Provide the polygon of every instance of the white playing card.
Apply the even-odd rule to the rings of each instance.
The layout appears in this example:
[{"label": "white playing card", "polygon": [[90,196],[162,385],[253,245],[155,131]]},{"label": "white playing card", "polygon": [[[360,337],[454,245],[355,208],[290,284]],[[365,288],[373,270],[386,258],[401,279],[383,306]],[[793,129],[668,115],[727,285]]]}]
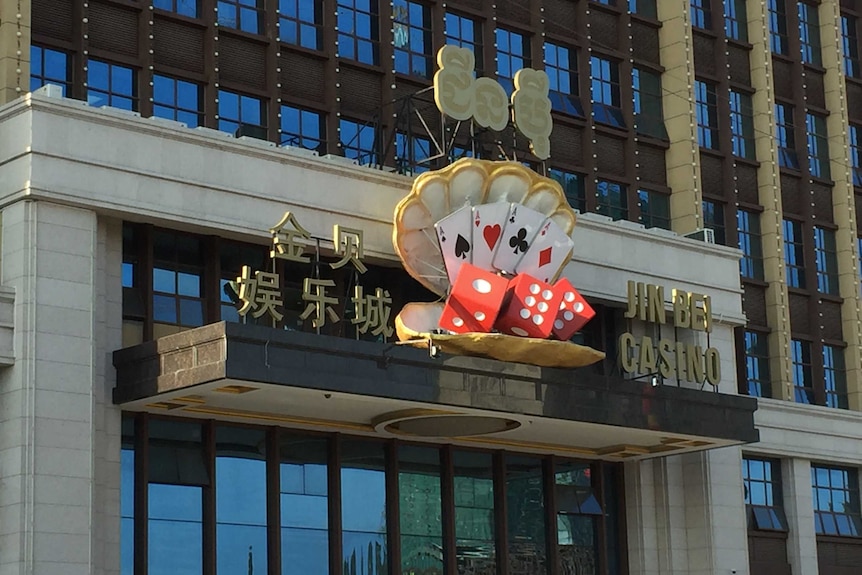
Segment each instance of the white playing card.
[{"label": "white playing card", "polygon": [[513,274],[524,255],[529,249],[546,218],[543,214],[519,204],[512,204],[504,229],[501,243],[494,256],[492,264],[498,270]]},{"label": "white playing card", "polygon": [[574,244],[571,238],[551,219],[546,219],[540,228],[532,244],[515,269],[515,273],[526,273],[547,283],[554,283],[560,271],[569,260],[573,250]]},{"label": "white playing card", "polygon": [[473,245],[473,259],[472,264],[486,271],[495,271],[492,262],[497,248],[502,242],[505,225],[512,205],[506,202],[493,203],[478,205],[473,208],[473,219],[471,224]]},{"label": "white playing card", "polygon": [[463,263],[472,263],[472,238],[471,231],[472,209],[468,204],[443,218],[434,225],[450,284],[453,285]]}]

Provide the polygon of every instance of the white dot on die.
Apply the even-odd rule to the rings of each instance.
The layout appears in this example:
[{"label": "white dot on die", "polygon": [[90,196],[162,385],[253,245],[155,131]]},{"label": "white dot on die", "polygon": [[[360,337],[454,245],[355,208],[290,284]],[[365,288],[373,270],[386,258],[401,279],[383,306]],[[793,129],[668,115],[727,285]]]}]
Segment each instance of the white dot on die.
[{"label": "white dot on die", "polygon": [[531,284],[530,289],[529,287],[531,293],[534,294],[538,294],[540,290],[540,286],[538,284],[534,283],[535,284]]},{"label": "white dot on die", "polygon": [[570,311],[565,311],[563,315],[563,316],[566,321],[570,321],[574,318],[574,314]]},{"label": "white dot on die", "polygon": [[533,323],[537,325],[541,325],[543,323],[544,319],[543,315],[535,314],[532,319]]},{"label": "white dot on die", "polygon": [[527,331],[519,327],[511,327],[510,330],[513,334],[521,336],[525,336],[529,335]]},{"label": "white dot on die", "polygon": [[556,320],[554,324],[555,329],[559,330],[563,329],[564,325],[564,323],[560,320]]},{"label": "white dot on die", "polygon": [[527,296],[524,300],[525,305],[529,306],[527,307],[531,307],[536,304],[536,299],[532,296]]},{"label": "white dot on die", "polygon": [[537,307],[538,311],[543,313],[548,311],[549,305],[545,302],[540,302]]},{"label": "white dot on die", "polygon": [[553,292],[550,290],[543,290],[542,295],[543,299],[548,300],[550,300],[553,296]]},{"label": "white dot on die", "polygon": [[478,311],[474,313],[474,315],[475,319],[479,321],[484,321],[486,317],[486,316],[482,311]]},{"label": "white dot on die", "polygon": [[581,313],[584,309],[584,304],[580,302],[579,302],[575,304],[574,308],[575,312]]},{"label": "white dot on die", "polygon": [[527,319],[530,317],[531,313],[529,309],[525,308],[524,308],[520,310],[520,315],[523,319]]},{"label": "white dot on die", "polygon": [[570,302],[574,301],[575,297],[574,293],[572,292],[566,292],[564,296],[565,301]]},{"label": "white dot on die", "polygon": [[491,292],[492,288],[491,284],[486,280],[481,278],[477,278],[472,282],[472,286],[475,291],[479,293],[486,294]]},{"label": "white dot on die", "polygon": [[464,322],[460,317],[456,317],[452,319],[452,324],[457,327],[459,327],[463,326]]}]

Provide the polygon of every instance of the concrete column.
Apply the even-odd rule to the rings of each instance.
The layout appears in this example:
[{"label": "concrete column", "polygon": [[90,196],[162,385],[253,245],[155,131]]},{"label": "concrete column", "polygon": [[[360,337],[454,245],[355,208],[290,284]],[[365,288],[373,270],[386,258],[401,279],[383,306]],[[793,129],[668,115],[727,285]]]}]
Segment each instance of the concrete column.
[{"label": "concrete column", "polygon": [[702,196],[700,185],[700,168],[694,90],[694,66],[691,24],[689,15],[690,7],[688,0],[663,0],[657,4],[658,18],[662,23],[659,33],[660,59],[665,70],[662,76],[663,112],[670,145],[666,153],[667,182],[672,191],[671,201],[672,230],[684,234],[703,227]]},{"label": "concrete column", "polygon": [[790,318],[783,252],[783,224],[778,151],[775,140],[774,95],[772,60],[768,28],[768,13],[767,4],[758,0],[748,0],[746,4],[749,41],[753,46],[750,55],[752,85],[755,90],[753,102],[756,158],[760,163],[757,175],[759,202],[764,209],[760,220],[764,263],[764,277],[768,284],[766,293],[767,321],[772,330],[768,337],[770,371],[773,397],[793,401],[792,367],[790,357]]},{"label": "concrete column", "polygon": [[654,460],[628,462],[624,464],[626,517],[629,569],[630,575],[659,575],[658,557],[657,530],[656,524],[657,516],[653,470]]},{"label": "concrete column", "polygon": [[0,105],[11,101],[29,91],[29,81],[30,69],[29,65],[31,33],[31,11],[30,0],[0,0]]},{"label": "concrete column", "polygon": [[791,459],[782,459],[782,481],[784,500],[784,509],[787,517],[789,530],[787,545],[788,559],[791,565],[793,575],[818,575],[816,534],[814,524],[811,472],[809,461],[797,458]]},{"label": "concrete column", "polygon": [[15,366],[0,371],[0,437],[6,438],[0,468],[0,575],[97,574],[118,572],[120,412],[109,402],[113,376],[107,351],[119,347],[121,318],[120,254],[122,233],[117,222],[100,224],[94,212],[44,202],[20,201],[3,209],[1,284],[15,288]]},{"label": "concrete column", "polygon": [[838,0],[826,0],[819,5],[820,34],[822,47],[823,66],[827,69],[824,81],[826,106],[830,113],[827,117],[827,129],[831,175],[834,182],[832,197],[834,220],[838,227],[836,238],[839,279],[839,294],[843,299],[841,313],[843,338],[847,345],[845,360],[848,389],[849,408],[862,411],[862,324],[862,316],[860,312],[859,261],[856,245],[855,203],[850,155],[849,128],[841,34],[840,7]]}]

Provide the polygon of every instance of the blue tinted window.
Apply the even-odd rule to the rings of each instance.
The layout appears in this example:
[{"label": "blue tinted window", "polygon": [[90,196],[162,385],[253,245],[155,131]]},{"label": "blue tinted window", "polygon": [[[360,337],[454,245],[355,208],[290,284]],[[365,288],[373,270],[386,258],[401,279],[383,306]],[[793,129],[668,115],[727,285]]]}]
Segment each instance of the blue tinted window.
[{"label": "blue tinted window", "polygon": [[640,222],[647,228],[659,227],[665,229],[671,229],[670,214],[670,198],[668,194],[655,191],[654,190],[638,190],[638,199],[640,211]]},{"label": "blue tinted window", "polygon": [[779,462],[767,459],[744,457],[742,466],[744,490],[749,529],[780,531],[787,531],[787,524],[783,509],[780,476],[780,467]]},{"label": "blue tinted window", "polygon": [[149,508],[148,535],[148,574],[153,575],[203,575],[202,488],[198,486],[170,485],[150,483],[148,497]]},{"label": "blue tinted window", "polygon": [[218,0],[217,4],[218,14],[218,22],[220,26],[237,29],[254,34],[259,34],[263,28],[264,6],[264,0]]},{"label": "blue tinted window", "polygon": [[747,387],[749,395],[755,397],[771,397],[771,388],[767,336],[760,332],[745,330],[744,338]]},{"label": "blue tinted window", "polygon": [[218,94],[219,130],[233,134],[237,137],[244,136],[249,136],[261,139],[267,139],[265,103],[262,99],[220,89]]},{"label": "blue tinted window", "polygon": [[844,65],[844,71],[847,76],[858,78],[860,77],[860,67],[858,47],[857,22],[856,17],[844,15],[841,16],[842,36],[842,49]]},{"label": "blue tinted window", "polygon": [[647,18],[657,19],[657,13],[656,0],[628,0],[628,8],[631,13],[638,14]]},{"label": "blue tinted window", "polygon": [[449,12],[446,12],[445,19],[445,38],[446,44],[467,48],[473,51],[475,59],[475,68],[476,76],[482,76],[483,57],[481,24],[477,21],[470,18]]},{"label": "blue tinted window", "polygon": [[341,118],[339,123],[340,129],[340,143],[345,157],[356,159],[361,165],[375,164],[377,157],[375,151],[376,147],[375,130],[373,124],[359,122]]},{"label": "blue tinted window", "polygon": [[510,96],[514,90],[514,76],[517,71],[531,65],[530,50],[528,36],[498,27],[496,31],[497,49],[497,76],[499,82],[505,89]]},{"label": "blue tinted window", "polygon": [[316,150],[321,154],[326,154],[324,114],[288,105],[282,105],[280,111],[281,116],[280,123],[280,145],[300,147]]},{"label": "blue tinted window", "polygon": [[52,84],[60,86],[64,97],[68,97],[71,83],[70,62],[68,53],[32,45],[30,52],[31,60],[30,83],[30,91],[35,90],[47,84]]},{"label": "blue tinted window", "polygon": [[383,444],[346,438],[342,443],[341,494],[342,504],[342,546],[343,560],[346,565],[357,566],[354,572],[358,573],[363,572],[369,575],[382,575],[388,572],[386,543],[387,539],[386,490],[385,458]]},{"label": "blue tinted window", "polygon": [[338,0],[337,24],[338,30],[338,53],[340,57],[356,60],[371,65],[379,65],[379,21],[377,0]]},{"label": "blue tinted window", "polygon": [[711,29],[712,25],[710,4],[710,0],[690,0],[692,26],[697,28],[706,29]]},{"label": "blue tinted window", "polygon": [[701,147],[712,149],[719,149],[719,143],[716,86],[713,84],[700,80],[696,80],[695,87],[696,108],[698,127],[698,142]]},{"label": "blue tinted window", "polygon": [[828,294],[839,295],[838,276],[837,249],[834,230],[826,229],[815,225],[814,232],[815,260],[816,264],[818,291]]},{"label": "blue tinted window", "polygon": [[200,242],[197,237],[171,233],[166,231],[158,231],[153,234],[153,318],[156,323],[189,327],[201,326],[204,322],[203,293],[203,260]]},{"label": "blue tinted window", "polygon": [[805,288],[804,249],[802,233],[802,224],[797,221],[785,219],[783,223],[784,243],[784,256],[786,272],[786,280],[789,287]]},{"label": "blue tinted window", "polygon": [[846,376],[844,358],[844,349],[840,347],[828,345],[823,345],[823,354],[824,382],[826,400],[827,407],[848,409],[848,405]]},{"label": "blue tinted window", "polygon": [[638,133],[660,139],[667,140],[668,138],[663,118],[662,91],[660,75],[652,71],[635,67],[632,71],[633,92],[634,100],[635,128]]},{"label": "blue tinted window", "polygon": [[597,181],[597,213],[603,214],[609,216],[615,220],[627,219],[628,215],[627,198],[626,187],[619,183],[602,180]]},{"label": "blue tinted window", "polygon": [[430,169],[429,159],[432,157],[431,140],[425,137],[418,136],[414,134],[409,136],[401,131],[396,134],[396,160],[398,167],[398,172],[407,175],[413,175],[425,172]]},{"label": "blue tinted window", "polygon": [[715,242],[721,245],[726,245],[726,231],[724,213],[724,208],[723,204],[709,200],[702,201],[703,211],[704,227],[713,230]]},{"label": "blue tinted window", "polygon": [[129,110],[137,110],[138,106],[136,79],[136,74],[131,68],[94,59],[90,59],[88,63],[87,90],[87,101],[93,107],[109,106]]},{"label": "blue tinted window", "polygon": [[135,460],[134,441],[135,423],[132,417],[124,417],[122,421],[121,477],[120,494],[120,514],[121,518],[120,529],[120,575],[133,575],[134,569],[134,503],[135,481],[134,464]]},{"label": "blue tinted window", "polygon": [[862,187],[862,133],[858,127],[851,124],[849,128],[850,156],[852,169],[853,185],[858,187]]},{"label": "blue tinted window", "polygon": [[799,20],[799,26],[801,49],[801,57],[803,62],[818,65],[822,65],[818,8],[802,2],[798,2],[797,5]]},{"label": "blue tinted window", "polygon": [[732,151],[735,156],[750,159],[755,159],[753,115],[751,96],[747,94],[731,90],[729,99],[730,109],[731,137]]},{"label": "blue tinted window", "polygon": [[772,52],[779,54],[788,55],[788,49],[787,24],[785,8],[785,0],[768,0],[769,4],[769,19],[770,45]]},{"label": "blue tinted window", "polygon": [[586,208],[584,178],[582,174],[554,168],[551,168],[548,175],[559,183],[571,207],[575,208],[581,213],[586,212]]},{"label": "blue tinted window", "polygon": [[812,496],[815,513],[815,533],[823,535],[862,537],[862,518],[860,514],[858,477],[857,470],[813,464],[811,468],[812,486]]},{"label": "blue tinted window", "polygon": [[728,38],[744,41],[748,41],[747,30],[747,21],[745,0],[724,0],[725,16],[725,33]]},{"label": "blue tinted window", "polygon": [[573,115],[583,117],[584,113],[578,96],[579,90],[578,82],[577,51],[572,48],[552,43],[546,42],[544,46],[544,58],[545,70],[549,79],[549,96],[553,109]]},{"label": "blue tinted window", "polygon": [[184,16],[195,18],[199,17],[200,9],[200,0],[154,0],[153,5],[155,8],[177,13]]},{"label": "blue tinted window", "polygon": [[318,50],[322,47],[323,2],[311,2],[307,0],[279,0],[279,36],[281,41],[311,49]]},{"label": "blue tinted window", "polygon": [[795,148],[794,117],[794,111],[793,106],[779,103],[775,104],[776,138],[778,145],[779,161],[779,165],[786,168],[799,169],[799,162]]},{"label": "blue tinted window", "polygon": [[418,2],[413,2],[406,0],[394,0],[392,5],[393,13],[393,34],[395,63],[395,69],[398,73],[423,77],[430,77],[433,71],[432,60],[432,44],[430,8]]},{"label": "blue tinted window", "polygon": [[828,152],[828,146],[826,130],[826,121],[825,117],[811,113],[806,113],[807,144],[809,167],[809,171],[812,176],[828,179],[830,178],[830,170]]},{"label": "blue tinted window", "polygon": [[156,74],[153,79],[153,114],[156,116],[178,121],[185,123],[188,127],[193,128],[202,124],[203,114],[202,87],[195,83]]},{"label": "blue tinted window", "polygon": [[763,265],[763,259],[759,213],[737,209],[737,233],[739,244],[739,249],[744,253],[740,261],[740,272],[743,277],[762,280],[764,276]]},{"label": "blue tinted window", "polygon": [[794,399],[797,403],[815,404],[813,385],[811,357],[811,346],[810,342],[793,339],[791,341],[791,358],[793,369]]},{"label": "blue tinted window", "polygon": [[620,108],[621,96],[620,98],[619,72],[617,62],[596,56],[592,56],[590,60],[591,90],[591,95],[593,102],[593,116],[596,121],[623,128],[627,127]]}]

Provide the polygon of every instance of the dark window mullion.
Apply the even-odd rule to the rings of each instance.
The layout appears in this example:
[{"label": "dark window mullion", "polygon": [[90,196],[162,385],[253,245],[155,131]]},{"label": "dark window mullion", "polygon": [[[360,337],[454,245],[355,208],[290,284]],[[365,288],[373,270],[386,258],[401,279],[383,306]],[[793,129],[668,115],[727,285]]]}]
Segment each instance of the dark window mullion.
[{"label": "dark window mullion", "polygon": [[281,575],[283,571],[281,565],[281,507],[280,503],[281,495],[280,461],[279,446],[279,427],[269,427],[267,431],[266,462],[266,478],[267,494],[266,498],[267,510],[267,555],[268,575]]},{"label": "dark window mullion", "polygon": [[328,535],[329,547],[329,575],[343,575],[342,511],[341,498],[342,489],[341,482],[341,460],[340,456],[341,434],[333,434],[328,443],[329,448],[328,459],[328,475],[327,479],[328,487],[328,521],[329,531]]},{"label": "dark window mullion", "polygon": [[507,512],[505,454],[501,451],[493,453],[493,471],[495,522],[495,536],[497,575],[508,575],[509,569]]},{"label": "dark window mullion", "polygon": [[149,462],[148,437],[149,416],[145,413],[139,413],[135,416],[134,427],[135,438],[134,443],[135,454],[134,461],[134,534],[133,571],[134,575],[146,575],[148,570],[148,520]]}]

